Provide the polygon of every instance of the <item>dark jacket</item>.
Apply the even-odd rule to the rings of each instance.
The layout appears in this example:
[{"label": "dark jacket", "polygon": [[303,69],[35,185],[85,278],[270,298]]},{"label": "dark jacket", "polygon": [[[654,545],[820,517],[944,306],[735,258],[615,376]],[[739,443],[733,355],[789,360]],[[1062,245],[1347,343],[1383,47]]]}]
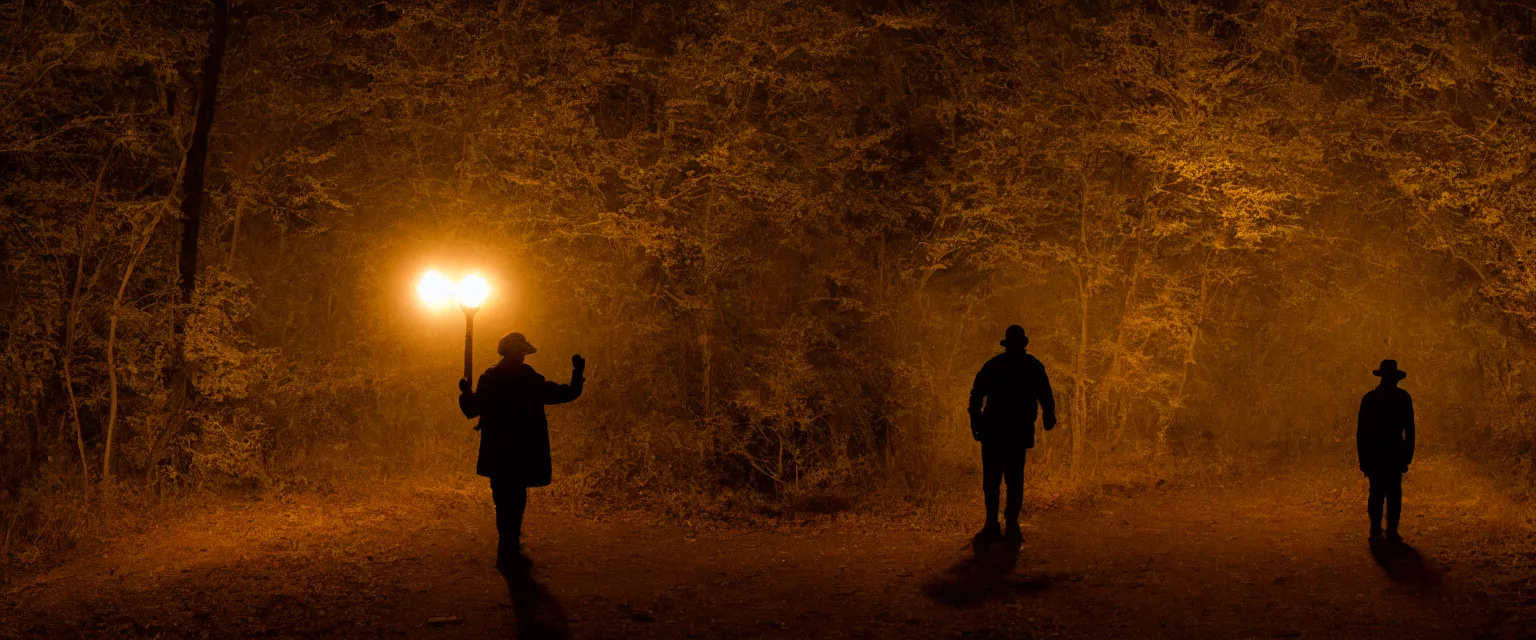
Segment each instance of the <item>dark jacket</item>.
[{"label": "dark jacket", "polygon": [[480,444],[476,472],[482,476],[503,479],[528,487],[548,486],[551,481],[551,459],[548,426],[544,405],[571,402],[581,395],[585,379],[579,372],[573,372],[570,385],[548,381],[527,364],[512,365],[504,362],[485,370],[473,393],[460,393],[460,408],[466,417],[479,417]]},{"label": "dark jacket", "polygon": [[978,432],[980,440],[1017,444],[1026,448],[1034,447],[1035,438],[1034,426],[1037,402],[1041,408],[1048,424],[1055,424],[1055,414],[1053,393],[1044,366],[1034,357],[1026,353],[1005,353],[991,358],[977,374],[970,395],[969,408],[973,429]]},{"label": "dark jacket", "polygon": [[1413,457],[1415,446],[1415,429],[1414,412],[1410,394],[1403,389],[1394,387],[1378,387],[1366,393],[1362,399],[1357,422],[1357,449],[1360,467],[1366,474],[1406,472]]}]

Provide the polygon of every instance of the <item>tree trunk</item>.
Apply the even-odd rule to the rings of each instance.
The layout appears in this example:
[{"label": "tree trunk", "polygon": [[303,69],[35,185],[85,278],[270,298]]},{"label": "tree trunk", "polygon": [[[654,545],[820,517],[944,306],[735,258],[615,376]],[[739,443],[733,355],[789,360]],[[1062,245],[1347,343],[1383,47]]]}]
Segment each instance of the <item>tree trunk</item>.
[{"label": "tree trunk", "polygon": [[244,198],[237,198],[235,204],[231,233],[231,239],[229,253],[227,257],[225,270],[228,271],[232,270],[236,259],[238,244],[238,236],[242,220],[242,216],[244,207]]},{"label": "tree trunk", "polygon": [[184,194],[181,203],[181,231],[179,261],[180,300],[173,321],[173,348],[170,379],[172,399],[171,413],[167,427],[151,446],[149,468],[154,469],[154,459],[162,442],[173,436],[185,422],[186,408],[191,390],[185,359],[186,309],[191,303],[195,292],[198,258],[198,235],[204,207],[210,133],[214,123],[219,81],[227,43],[228,19],[228,0],[213,0],[214,14],[210,32],[208,50],[203,63],[201,83],[194,127],[185,162]]},{"label": "tree trunk", "polygon": [[1123,353],[1125,349],[1125,332],[1126,322],[1133,310],[1141,276],[1144,251],[1142,228],[1138,225],[1135,235],[1136,250],[1132,259],[1126,292],[1123,301],[1115,334],[1113,350],[1105,378],[1101,383],[1101,414],[1114,422],[1113,436],[1116,444],[1128,438],[1127,421],[1129,400],[1132,396],[1123,377]]},{"label": "tree trunk", "polygon": [[83,440],[83,429],[78,408],[78,401],[73,390],[71,366],[72,350],[80,308],[80,299],[84,286],[83,269],[104,178],[111,159],[110,153],[103,160],[95,181],[92,198],[84,221],[78,229],[79,234],[75,274],[64,329],[64,347],[61,358],[63,381],[69,403],[70,413],[74,423],[77,447],[82,465],[82,483],[88,486],[90,477],[89,468]]},{"label": "tree trunk", "polygon": [[75,427],[75,432],[78,450],[82,465],[82,482],[84,486],[89,486],[90,473],[83,441],[83,437],[77,399],[73,391],[71,373],[67,353],[63,365],[64,385],[68,396],[71,413]]},{"label": "tree trunk", "polygon": [[1209,249],[1200,274],[1200,290],[1194,319],[1190,327],[1182,373],[1168,412],[1168,417],[1163,420],[1157,435],[1156,450],[1159,455],[1166,454],[1168,433],[1178,417],[1186,396],[1186,392],[1191,370],[1195,363],[1194,358],[1205,316],[1208,298],[1208,278],[1210,271],[1210,263],[1215,250]]},{"label": "tree trunk", "polygon": [[712,419],[713,409],[713,399],[712,370],[713,358],[712,331],[714,319],[715,299],[712,289],[713,282],[710,271],[713,248],[712,217],[714,202],[714,191],[712,185],[705,203],[701,260],[702,266],[702,282],[701,293],[705,298],[700,332],[703,414],[706,421]]},{"label": "tree trunk", "polygon": [[109,413],[105,439],[102,465],[103,469],[102,478],[104,482],[110,479],[112,474],[111,468],[112,450],[119,405],[118,394],[117,371],[115,357],[115,339],[121,307],[121,303],[137,261],[145,250],[160,219],[160,215],[156,214],[143,234],[142,239],[129,258],[112,306],[107,347],[107,358],[110,392]]},{"label": "tree trunk", "polygon": [[1081,178],[1081,189],[1079,219],[1080,244],[1077,259],[1077,272],[1080,322],[1073,405],[1074,431],[1072,438],[1071,466],[1075,471],[1079,468],[1084,448],[1088,422],[1086,384],[1090,298],[1088,264],[1088,203],[1088,188],[1085,174]]},{"label": "tree trunk", "polygon": [[[214,0],[214,17],[209,40],[209,48],[203,64],[202,80],[192,139],[187,154],[183,199],[181,203],[182,227],[179,260],[179,276],[182,305],[190,303],[195,289],[198,253],[198,236],[204,205],[209,139],[215,116],[219,80],[227,42],[228,12],[228,0]],[[178,352],[183,348],[178,344]]]},{"label": "tree trunk", "polygon": [[75,321],[78,313],[79,299],[83,282],[83,266],[85,259],[85,245],[89,230],[88,222],[79,229],[80,236],[74,281],[71,288],[71,295],[64,328],[64,347],[61,357],[63,384],[69,403],[69,408],[74,425],[77,445],[82,466],[82,481],[86,486],[89,482],[89,470],[83,440],[83,430],[79,415],[77,399],[73,391],[70,363],[74,338]]}]

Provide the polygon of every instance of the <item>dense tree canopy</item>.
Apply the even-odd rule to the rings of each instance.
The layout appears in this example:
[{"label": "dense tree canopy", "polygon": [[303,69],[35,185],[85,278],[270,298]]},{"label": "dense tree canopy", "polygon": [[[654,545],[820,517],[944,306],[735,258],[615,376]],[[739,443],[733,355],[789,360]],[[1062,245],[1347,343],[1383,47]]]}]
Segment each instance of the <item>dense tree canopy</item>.
[{"label": "dense tree canopy", "polygon": [[[939,477],[971,454],[963,409],[970,378],[1011,322],[1023,324],[1055,381],[1065,429],[1047,437],[1048,468],[1084,475],[1119,466],[1205,463],[1250,455],[1346,457],[1353,409],[1380,358],[1402,361],[1426,418],[1424,447],[1511,464],[1531,483],[1531,330],[1536,327],[1536,108],[1536,11],[1515,2],[1428,0],[1165,2],[480,2],[234,2],[211,154],[195,298],[178,307],[179,206],[212,10],[195,2],[13,2],[0,9],[6,54],[0,72],[0,484],[9,503],[123,475],[162,489],[233,479],[286,483],[327,465],[466,470],[468,429],[454,411],[456,319],[424,317],[408,297],[422,266],[484,269],[499,289],[477,322],[485,335],[521,329],[542,349],[532,363],[559,377],[563,355],[580,351],[592,362],[587,397],[553,426],[566,483],[621,481],[641,491],[739,491],[768,496]],[[184,421],[175,419],[170,389],[178,313],[186,313],[185,353],[194,391]]]}]

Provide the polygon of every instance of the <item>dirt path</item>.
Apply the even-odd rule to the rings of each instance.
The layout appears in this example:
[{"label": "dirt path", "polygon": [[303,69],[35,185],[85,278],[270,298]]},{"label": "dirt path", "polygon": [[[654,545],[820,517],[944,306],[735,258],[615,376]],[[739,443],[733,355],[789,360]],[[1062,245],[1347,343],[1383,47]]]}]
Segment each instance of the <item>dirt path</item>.
[{"label": "dirt path", "polygon": [[1083,509],[1046,512],[1032,518],[1016,561],[1001,547],[985,548],[981,564],[964,531],[924,531],[890,522],[846,521],[769,531],[692,531],[668,525],[592,519],[548,511],[530,513],[528,546],[537,563],[531,575],[502,577],[490,567],[495,537],[487,495],[438,492],[361,502],[261,503],[209,515],[133,539],[13,588],[3,597],[0,637],[515,637],[523,618],[522,636],[598,638],[985,637],[1223,637],[1423,638],[1534,637],[1529,575],[1487,546],[1529,530],[1497,527],[1462,504],[1413,505],[1404,528],[1416,552],[1371,550],[1363,539],[1357,495],[1284,498],[1281,480],[1218,487],[1147,492],[1131,498],[1104,498]]}]

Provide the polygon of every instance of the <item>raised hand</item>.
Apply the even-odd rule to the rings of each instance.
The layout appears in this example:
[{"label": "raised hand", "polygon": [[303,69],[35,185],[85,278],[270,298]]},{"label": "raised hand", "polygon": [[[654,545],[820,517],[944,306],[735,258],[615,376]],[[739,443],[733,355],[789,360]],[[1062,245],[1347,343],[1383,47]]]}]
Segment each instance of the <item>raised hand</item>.
[{"label": "raised hand", "polygon": [[577,354],[572,356],[572,364],[574,369],[579,372],[584,371],[586,364],[585,359],[581,355]]}]

